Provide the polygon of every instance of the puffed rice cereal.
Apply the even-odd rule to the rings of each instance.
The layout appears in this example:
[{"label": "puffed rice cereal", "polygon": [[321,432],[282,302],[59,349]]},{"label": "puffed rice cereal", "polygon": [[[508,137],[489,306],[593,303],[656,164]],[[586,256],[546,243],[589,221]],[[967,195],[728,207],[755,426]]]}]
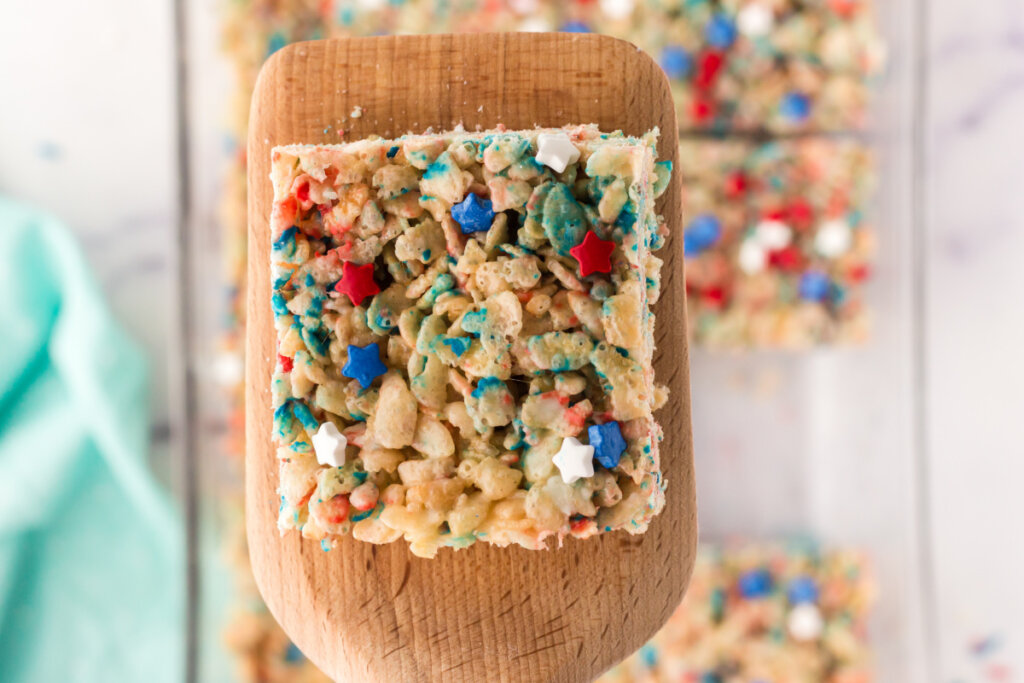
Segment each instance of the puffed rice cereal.
[{"label": "puffed rice cereal", "polygon": [[763,680],[778,683],[871,683],[876,680],[868,627],[876,600],[877,587],[870,561],[860,549],[824,546],[807,539],[794,539],[785,543],[730,542],[719,545],[702,545],[685,599],[665,626],[635,654],[598,679],[597,683],[755,683]]},{"label": "puffed rice cereal", "polygon": [[[273,378],[274,440],[280,465],[280,530],[296,530],[328,549],[344,534],[375,544],[405,539],[416,556],[433,557],[440,547],[463,548],[477,541],[544,550],[548,538],[584,537],[619,529],[641,534],[663,506],[665,486],[659,467],[660,429],[652,415],[668,394],[653,382],[653,305],[659,297],[661,260],[651,253],[662,246],[667,231],[653,204],[667,185],[672,163],[655,161],[656,129],[637,139],[585,125],[561,129],[461,131],[328,145],[290,145],[272,150],[272,297],[279,354]],[[541,134],[561,160],[570,159],[560,173],[537,159]]]}]

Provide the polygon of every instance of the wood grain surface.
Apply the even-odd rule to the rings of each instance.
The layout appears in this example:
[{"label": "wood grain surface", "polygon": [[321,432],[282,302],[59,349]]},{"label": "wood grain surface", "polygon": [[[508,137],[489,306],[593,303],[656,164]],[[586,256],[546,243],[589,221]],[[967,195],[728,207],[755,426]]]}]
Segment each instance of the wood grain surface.
[{"label": "wood grain surface", "polygon": [[[669,404],[657,414],[665,433],[660,460],[668,482],[667,506],[643,536],[614,532],[584,541],[567,539],[563,547],[544,552],[479,544],[457,552],[444,548],[433,561],[411,556],[404,541],[378,547],[346,538],[330,553],[293,532],[281,537],[276,527],[278,470],[270,438],[272,417],[270,383],[275,353],[269,282],[270,149],[277,144],[322,143],[452,128],[461,122],[469,130],[503,124],[511,129],[595,122],[603,129],[636,134],[660,127],[659,158],[677,157],[676,119],[668,84],[658,65],[631,44],[602,36],[574,34],[475,34],[367,38],[299,43],[280,50],[264,66],[253,95],[248,146],[249,212],[246,467],[248,540],[255,577],[268,606],[298,647],[328,674],[340,681],[395,683],[426,681],[589,681],[636,649],[663,624],[680,600],[691,574],[697,537],[684,294],[680,186],[675,178],[658,205],[672,232],[663,251],[663,294],[656,308],[656,377],[672,389]],[[364,109],[361,118],[348,118],[355,105]]]}]

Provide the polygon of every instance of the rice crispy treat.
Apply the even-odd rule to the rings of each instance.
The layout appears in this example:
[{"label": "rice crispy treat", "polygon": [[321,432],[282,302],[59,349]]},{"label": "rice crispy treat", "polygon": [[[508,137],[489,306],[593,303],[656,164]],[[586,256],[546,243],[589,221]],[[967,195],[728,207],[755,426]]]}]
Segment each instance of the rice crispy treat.
[{"label": "rice crispy treat", "polygon": [[757,142],[742,140],[688,139],[681,144],[679,174],[682,179],[685,235],[687,301],[689,329],[696,345],[713,348],[805,348],[832,343],[856,343],[865,340],[869,332],[868,312],[863,296],[875,249],[875,234],[866,217],[874,186],[873,160],[869,147],[859,140],[816,137]]},{"label": "rice crispy treat", "polygon": [[432,558],[440,546],[462,548],[477,541],[543,550],[547,538],[585,537],[618,529],[640,534],[663,506],[665,483],[658,468],[661,431],[651,414],[667,397],[652,375],[654,305],[659,295],[661,259],[651,253],[662,246],[667,231],[653,204],[669,182],[670,162],[655,162],[656,129],[638,139],[584,125],[559,129],[462,131],[333,145],[295,145],[273,149],[272,278],[278,359],[273,379],[274,439],[280,464],[280,529],[298,531],[329,549],[342,534],[378,544],[405,538],[414,554]]},{"label": "rice crispy treat", "polygon": [[680,129],[687,131],[790,133],[863,130],[869,115],[871,82],[882,72],[885,55],[872,0],[646,0],[605,0],[567,3],[572,19],[564,23],[561,30],[592,31],[628,39],[656,58],[668,76],[674,92]]},{"label": "rice crispy treat", "polygon": [[765,680],[774,683],[871,683],[874,679],[866,625],[875,599],[875,585],[864,554],[851,549],[818,549],[815,544],[803,542],[785,545],[760,544],[701,547],[691,583],[682,604],[659,633],[639,651],[599,679],[598,683],[753,683]]}]

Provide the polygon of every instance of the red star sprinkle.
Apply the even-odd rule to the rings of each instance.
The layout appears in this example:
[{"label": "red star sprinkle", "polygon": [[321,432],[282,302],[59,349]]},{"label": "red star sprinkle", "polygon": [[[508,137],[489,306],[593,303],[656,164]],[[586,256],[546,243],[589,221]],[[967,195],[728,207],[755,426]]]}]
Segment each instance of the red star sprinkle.
[{"label": "red star sprinkle", "polygon": [[771,252],[769,256],[769,263],[774,266],[784,271],[794,271],[798,270],[802,267],[803,261],[802,253],[796,246],[790,246],[779,250]]},{"label": "red star sprinkle", "polygon": [[790,222],[795,227],[802,230],[810,227],[814,221],[814,210],[807,200],[800,198],[796,198],[790,203],[786,210]]},{"label": "red star sprinkle", "polygon": [[570,249],[570,254],[579,262],[581,277],[585,277],[595,272],[610,273],[611,269],[610,256],[616,244],[612,241],[601,240],[593,231],[588,231],[583,241],[578,245]]},{"label": "red star sprinkle", "polygon": [[729,175],[726,180],[725,191],[727,196],[731,198],[739,198],[747,191],[749,184],[748,179],[742,171],[738,171]]},{"label": "red star sprinkle", "polygon": [[342,265],[342,278],[334,287],[336,292],[347,295],[354,306],[359,306],[366,297],[379,293],[380,289],[373,279],[373,263],[360,266],[345,260]]},{"label": "red star sprinkle", "polygon": [[715,111],[715,104],[710,98],[703,94],[697,93],[691,103],[691,115],[695,122],[701,124],[706,123],[713,118]]},{"label": "red star sprinkle", "polygon": [[694,78],[696,87],[700,89],[707,89],[712,85],[719,73],[724,63],[725,59],[723,53],[715,51],[708,51],[700,56],[698,62],[695,76]]}]

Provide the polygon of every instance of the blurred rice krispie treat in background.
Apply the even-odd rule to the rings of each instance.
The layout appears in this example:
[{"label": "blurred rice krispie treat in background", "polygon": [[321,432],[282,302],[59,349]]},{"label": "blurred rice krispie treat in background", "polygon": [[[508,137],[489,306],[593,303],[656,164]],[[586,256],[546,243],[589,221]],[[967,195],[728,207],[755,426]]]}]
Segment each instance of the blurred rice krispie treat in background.
[{"label": "blurred rice krispie treat in background", "polygon": [[874,583],[864,557],[857,552],[818,549],[814,544],[793,542],[787,545],[752,545],[702,546],[685,599],[666,626],[635,654],[599,679],[598,683],[753,683],[767,680],[776,683],[869,683],[874,679],[867,635],[867,618],[875,597]]},{"label": "blurred rice krispie treat in background", "polygon": [[672,85],[681,129],[685,131],[799,133],[863,130],[868,119],[871,81],[881,72],[885,57],[870,0],[652,0],[637,8],[628,37],[659,60]]},{"label": "blurred rice krispie treat in background", "polygon": [[234,658],[237,680],[246,683],[330,683],[330,679],[312,664],[286,636],[263,602],[252,575],[243,521],[242,500],[232,498],[228,516],[237,517],[224,536],[223,541],[225,560],[234,571],[235,604],[231,608],[227,626],[223,633],[223,643]]},{"label": "blurred rice krispie treat in background", "polygon": [[825,137],[811,137],[755,142],[744,139],[692,139],[682,142],[679,171],[683,188],[689,327],[697,345],[718,348],[774,347],[803,348],[824,344],[864,341],[868,333],[868,314],[862,287],[869,273],[876,239],[867,212],[875,183],[871,150],[863,142]]}]

